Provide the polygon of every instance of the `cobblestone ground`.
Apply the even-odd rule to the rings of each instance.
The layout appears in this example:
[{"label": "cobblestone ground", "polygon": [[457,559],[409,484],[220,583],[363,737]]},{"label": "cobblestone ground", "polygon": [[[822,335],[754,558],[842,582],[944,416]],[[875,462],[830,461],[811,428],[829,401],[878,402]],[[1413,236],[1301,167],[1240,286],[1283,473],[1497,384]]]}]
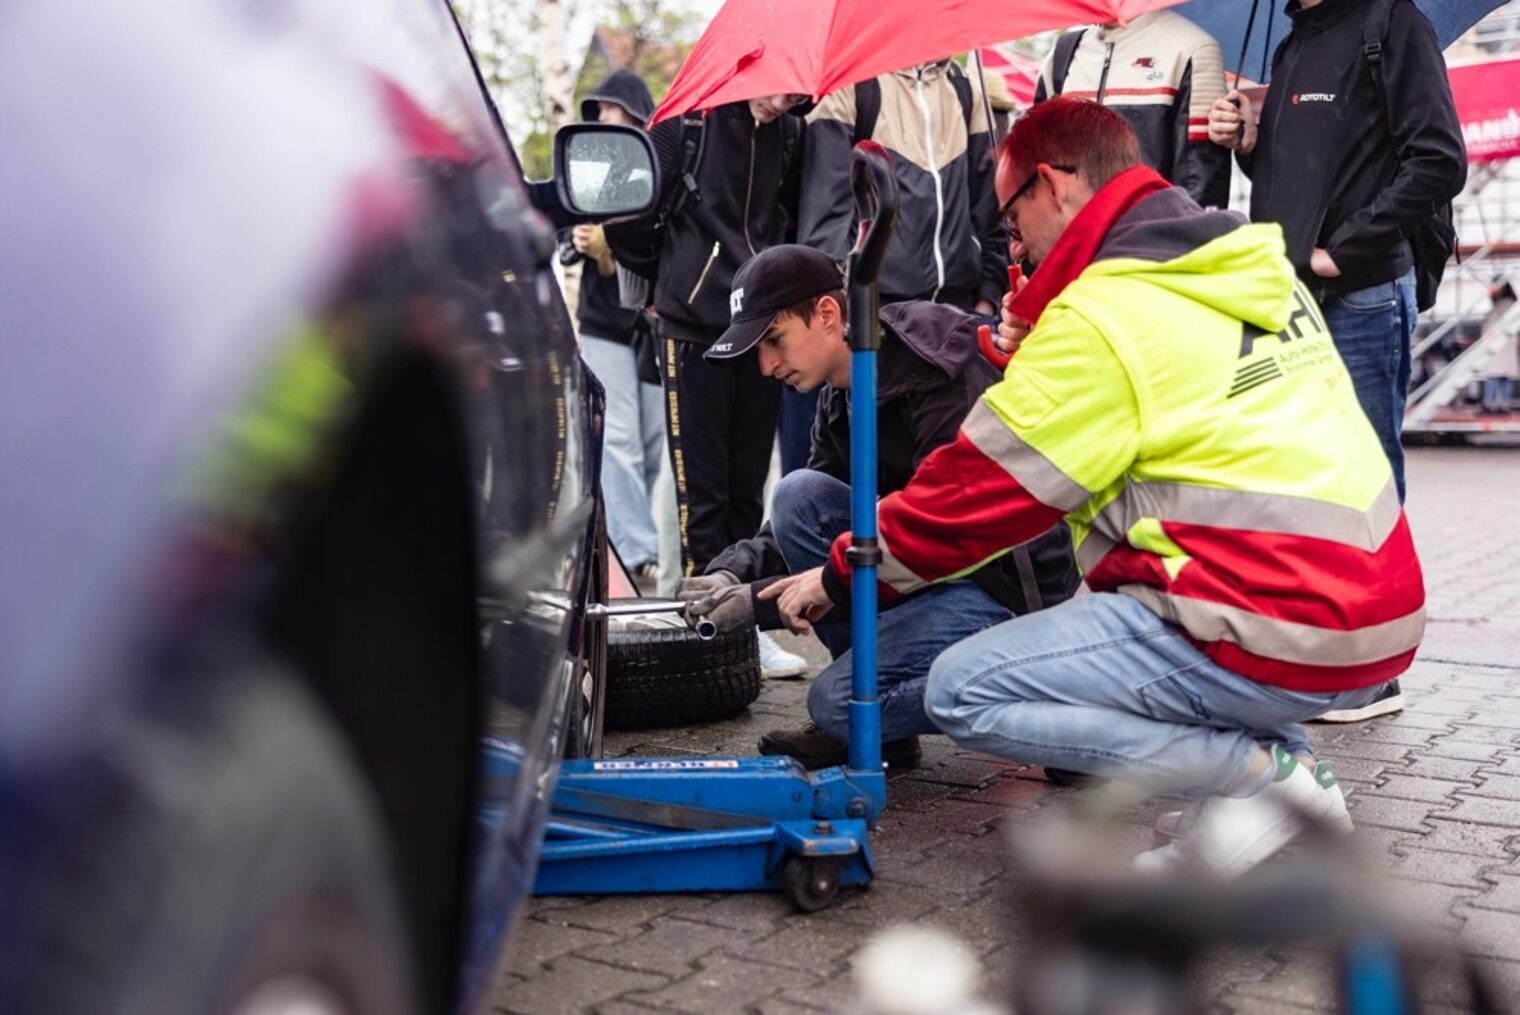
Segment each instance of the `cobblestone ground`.
[{"label": "cobblestone ground", "polygon": [[[813,916],[796,915],[778,895],[627,896],[537,899],[531,906],[495,1003],[501,1012],[760,1012],[772,1014],[846,1010],[854,998],[850,959],[876,931],[897,922],[950,929],[978,953],[992,985],[1007,976],[1013,960],[1003,822],[1028,821],[1069,793],[1045,783],[1041,772],[957,749],[945,738],[926,738],[925,767],[892,779],[888,810],[872,840],[880,864],[874,885]],[[1417,662],[1403,681],[1408,707],[1402,714],[1351,726],[1314,726],[1316,745],[1346,785],[1359,836],[1384,857],[1435,923],[1460,936],[1485,963],[1511,1004],[1520,998],[1520,514],[1520,448],[1410,449],[1408,509],[1425,568],[1431,625]],[[1230,956],[1209,969],[1206,988],[1219,1011],[1322,1011],[1335,995],[1325,959],[1306,952],[1268,949]],[[805,718],[803,682],[770,682],[747,715],[702,727],[610,736],[609,754],[749,753],[759,732]],[[1438,982],[1429,987],[1435,1008],[1462,1000],[1454,986]],[[1137,850],[1149,841],[1149,828],[1131,825]],[[811,641],[800,648],[819,663],[825,656]]]}]

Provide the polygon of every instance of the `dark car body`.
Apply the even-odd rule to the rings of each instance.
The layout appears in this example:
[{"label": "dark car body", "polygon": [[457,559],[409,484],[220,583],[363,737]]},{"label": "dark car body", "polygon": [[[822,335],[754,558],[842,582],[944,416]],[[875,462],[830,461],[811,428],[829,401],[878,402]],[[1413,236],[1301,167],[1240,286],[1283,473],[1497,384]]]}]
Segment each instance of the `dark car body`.
[{"label": "dark car body", "polygon": [[[444,0],[198,3],[157,0],[71,15],[64,6],[22,0],[0,14],[0,439],[0,894],[0,964],[33,984],[74,975],[67,962],[28,939],[49,905],[36,885],[57,856],[100,833],[114,796],[90,796],[90,773],[124,765],[121,733],[146,702],[171,702],[213,677],[233,683],[249,659],[270,659],[304,691],[354,763],[381,821],[426,1009],[479,1008],[530,879],[591,636],[584,607],[595,596],[602,391],[580,362],[570,321],[548,266],[553,231],[530,206],[520,167]],[[174,919],[149,899],[142,920]]]}]

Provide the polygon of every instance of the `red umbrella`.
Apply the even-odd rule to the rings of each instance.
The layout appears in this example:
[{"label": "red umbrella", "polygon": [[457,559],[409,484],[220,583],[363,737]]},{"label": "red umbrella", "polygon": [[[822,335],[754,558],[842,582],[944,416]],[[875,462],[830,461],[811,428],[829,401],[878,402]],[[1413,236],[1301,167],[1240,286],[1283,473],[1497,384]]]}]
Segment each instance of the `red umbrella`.
[{"label": "red umbrella", "polygon": [[983,45],[1074,25],[1129,20],[1147,11],[1172,5],[1180,0],[727,0],[695,45],[650,123],[691,111],[769,95],[802,94],[817,97],[880,74],[939,59]]}]

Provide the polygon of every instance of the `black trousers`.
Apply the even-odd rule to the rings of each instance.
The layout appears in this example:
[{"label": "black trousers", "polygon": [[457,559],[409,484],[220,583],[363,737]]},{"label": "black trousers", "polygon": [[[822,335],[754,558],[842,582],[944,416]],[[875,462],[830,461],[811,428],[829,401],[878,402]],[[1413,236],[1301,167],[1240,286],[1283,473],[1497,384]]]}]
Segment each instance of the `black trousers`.
[{"label": "black trousers", "polygon": [[706,346],[665,337],[663,350],[668,444],[675,481],[684,575],[699,574],[716,555],[735,541],[755,536],[762,521],[764,487],[776,434],[782,384],[761,375],[754,351],[736,359],[709,363],[702,357]]}]

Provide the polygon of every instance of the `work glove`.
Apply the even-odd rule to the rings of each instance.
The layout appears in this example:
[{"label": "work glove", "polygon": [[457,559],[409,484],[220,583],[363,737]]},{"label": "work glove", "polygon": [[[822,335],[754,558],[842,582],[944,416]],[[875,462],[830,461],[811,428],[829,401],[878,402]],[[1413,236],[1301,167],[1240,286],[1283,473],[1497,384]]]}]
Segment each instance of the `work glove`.
[{"label": "work glove", "polygon": [[688,624],[695,627],[697,620],[703,617],[710,619],[721,632],[728,633],[746,630],[755,624],[752,596],[750,588],[729,571],[719,571],[712,574],[683,579],[676,592],[676,598],[687,604],[685,614]]}]

